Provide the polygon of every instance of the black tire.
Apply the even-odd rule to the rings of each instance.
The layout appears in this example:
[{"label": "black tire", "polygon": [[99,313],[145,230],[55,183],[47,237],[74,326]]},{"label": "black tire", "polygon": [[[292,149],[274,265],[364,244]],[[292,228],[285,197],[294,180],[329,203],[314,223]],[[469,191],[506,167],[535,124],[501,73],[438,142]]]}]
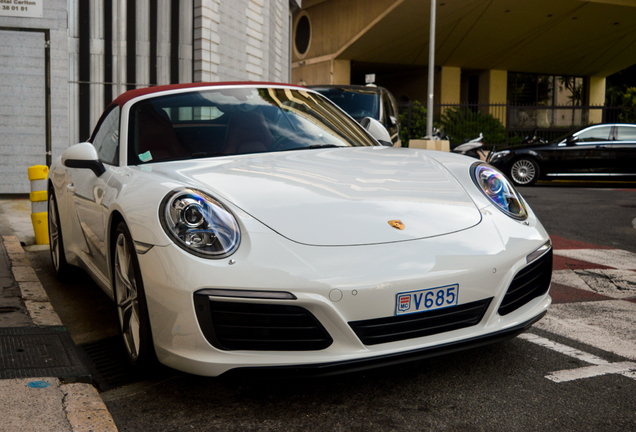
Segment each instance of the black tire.
[{"label": "black tire", "polygon": [[152,336],[146,299],[140,267],[131,235],[125,223],[120,221],[113,236],[112,249],[112,287],[117,309],[119,325],[125,348],[127,352],[130,364],[138,371],[156,366],[157,361]]},{"label": "black tire", "polygon": [[48,220],[49,242],[49,247],[52,264],[57,275],[61,279],[68,278],[70,271],[70,266],[66,261],[64,245],[58,209],[54,192],[49,189],[48,200]]},{"label": "black tire", "polygon": [[539,179],[540,171],[538,164],[534,159],[527,157],[523,157],[518,159],[517,159],[511,164],[509,172],[509,177],[515,186],[529,186],[534,184]]}]

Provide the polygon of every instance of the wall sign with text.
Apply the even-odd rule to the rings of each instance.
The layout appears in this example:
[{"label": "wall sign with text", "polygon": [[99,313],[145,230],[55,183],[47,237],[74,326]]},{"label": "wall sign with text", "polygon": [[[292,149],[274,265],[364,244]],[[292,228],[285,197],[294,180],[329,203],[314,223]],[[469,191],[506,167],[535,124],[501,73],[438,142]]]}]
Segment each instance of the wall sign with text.
[{"label": "wall sign with text", "polygon": [[0,16],[22,17],[33,18],[41,18],[43,15],[43,4],[44,0],[0,0]]}]

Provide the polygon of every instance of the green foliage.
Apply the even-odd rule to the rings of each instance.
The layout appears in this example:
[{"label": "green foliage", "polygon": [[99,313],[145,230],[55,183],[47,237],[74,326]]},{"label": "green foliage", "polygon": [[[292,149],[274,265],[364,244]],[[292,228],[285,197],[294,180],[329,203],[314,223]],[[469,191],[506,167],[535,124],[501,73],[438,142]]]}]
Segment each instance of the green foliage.
[{"label": "green foliage", "polygon": [[446,109],[440,120],[440,124],[445,133],[449,135],[452,143],[462,143],[465,138],[476,138],[482,132],[485,145],[502,143],[506,141],[506,129],[500,120],[490,114],[485,114],[478,110],[473,110],[469,108],[462,108],[461,107]]},{"label": "green foliage", "polygon": [[627,123],[636,123],[636,87],[628,87],[622,96],[622,104],[625,109],[619,114],[619,121]]},{"label": "green foliage", "polygon": [[424,137],[426,133],[427,110],[420,102],[414,101],[411,105],[411,120],[410,135],[409,132],[409,111],[406,107],[399,115],[401,127],[400,133],[400,137],[403,147],[408,147],[409,139],[419,139]]}]

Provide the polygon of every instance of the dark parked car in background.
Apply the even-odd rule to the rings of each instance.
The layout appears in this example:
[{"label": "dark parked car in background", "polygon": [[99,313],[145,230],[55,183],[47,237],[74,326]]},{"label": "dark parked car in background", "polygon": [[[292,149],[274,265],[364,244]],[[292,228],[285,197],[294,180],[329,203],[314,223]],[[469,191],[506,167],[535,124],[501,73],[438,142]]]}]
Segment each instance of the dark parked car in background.
[{"label": "dark parked car in background", "polygon": [[505,173],[515,185],[532,185],[539,179],[609,177],[636,177],[636,124],[599,124],[586,127],[548,144],[535,144],[510,147],[492,152],[488,158],[488,162]]},{"label": "dark parked car in background", "polygon": [[393,96],[387,89],[373,85],[317,85],[308,87],[324,95],[352,117],[360,123],[366,117],[370,117],[379,121],[388,131],[394,144],[399,140],[399,120],[396,100]]}]

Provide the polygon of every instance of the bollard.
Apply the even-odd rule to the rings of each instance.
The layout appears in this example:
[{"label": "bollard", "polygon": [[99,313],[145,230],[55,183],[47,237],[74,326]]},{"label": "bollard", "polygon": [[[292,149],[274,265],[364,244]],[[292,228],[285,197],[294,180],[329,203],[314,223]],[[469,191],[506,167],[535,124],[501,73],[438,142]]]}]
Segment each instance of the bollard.
[{"label": "bollard", "polygon": [[48,167],[43,165],[35,165],[28,168],[28,174],[31,186],[30,199],[32,206],[32,212],[31,217],[35,235],[36,243],[39,245],[49,244],[48,219],[47,205],[48,207],[47,184]]}]

